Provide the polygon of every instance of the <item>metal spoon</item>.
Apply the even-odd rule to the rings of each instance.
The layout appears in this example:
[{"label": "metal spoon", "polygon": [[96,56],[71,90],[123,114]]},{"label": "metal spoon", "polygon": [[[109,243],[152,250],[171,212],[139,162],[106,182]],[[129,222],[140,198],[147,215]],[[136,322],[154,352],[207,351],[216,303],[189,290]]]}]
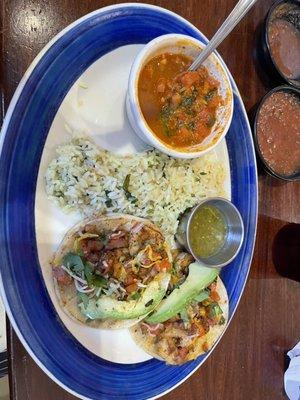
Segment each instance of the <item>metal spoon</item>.
[{"label": "metal spoon", "polygon": [[245,15],[255,3],[258,0],[239,0],[235,7],[207,45],[204,49],[191,65],[188,70],[196,70],[205,60],[219,45],[228,35]]}]

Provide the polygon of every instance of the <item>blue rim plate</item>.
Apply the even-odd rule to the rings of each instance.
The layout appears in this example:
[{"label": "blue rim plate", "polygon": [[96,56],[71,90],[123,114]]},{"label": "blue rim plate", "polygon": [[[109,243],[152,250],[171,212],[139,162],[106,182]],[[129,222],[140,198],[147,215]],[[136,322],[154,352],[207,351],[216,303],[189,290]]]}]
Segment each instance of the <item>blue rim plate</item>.
[{"label": "blue rim plate", "polygon": [[[37,175],[44,144],[51,124],[64,97],[76,79],[97,59],[112,50],[127,44],[145,43],[157,36],[169,33],[180,33],[189,35],[206,42],[206,38],[190,23],[170,11],[153,6],[140,4],[122,4],[101,9],[85,16],[72,24],[55,37],[42,51],[34,61],[19,85],[10,105],[3,126],[0,145],[1,152],[0,165],[0,220],[1,294],[12,325],[26,349],[41,368],[57,383],[73,394],[86,399],[145,399],[158,397],[174,388],[186,379],[206,360],[210,353],[182,366],[172,367],[153,359],[142,363],[126,365],[108,362],[90,353],[67,331],[57,316],[44,284],[38,260],[35,233],[34,208]],[[235,84],[232,79],[234,94],[234,114],[232,124],[226,138],[230,161],[232,200],[241,212],[245,226],[245,241],[239,254],[232,264],[224,270],[222,277],[227,288],[230,302],[230,318],[232,318],[244,289],[252,257],[256,231],[257,213],[257,177],[255,157],[251,133],[244,106]]]}]

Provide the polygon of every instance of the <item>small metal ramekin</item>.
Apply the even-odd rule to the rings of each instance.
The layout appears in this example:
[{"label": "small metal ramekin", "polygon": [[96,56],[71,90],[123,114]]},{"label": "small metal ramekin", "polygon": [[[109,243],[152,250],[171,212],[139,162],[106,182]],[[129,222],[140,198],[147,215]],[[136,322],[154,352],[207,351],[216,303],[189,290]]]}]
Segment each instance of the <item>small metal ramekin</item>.
[{"label": "small metal ramekin", "polygon": [[[207,267],[220,268],[225,266],[231,262],[237,255],[243,242],[244,236],[244,226],[242,218],[236,207],[229,201],[223,198],[216,197],[214,198],[209,198],[204,200],[192,209],[182,215],[176,235],[177,241],[189,251],[197,261]],[[190,244],[190,239],[189,234],[190,224],[196,211],[200,208],[209,205],[216,207],[221,213],[223,215],[227,230],[224,244],[218,252],[207,258],[199,258],[194,252]]]}]

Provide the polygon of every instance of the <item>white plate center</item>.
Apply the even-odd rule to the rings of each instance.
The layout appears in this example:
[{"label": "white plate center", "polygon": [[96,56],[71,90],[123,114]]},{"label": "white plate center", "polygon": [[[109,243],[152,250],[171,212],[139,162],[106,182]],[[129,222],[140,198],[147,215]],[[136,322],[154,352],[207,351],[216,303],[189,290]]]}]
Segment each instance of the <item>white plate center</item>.
[{"label": "white plate center", "polygon": [[[54,292],[51,269],[49,261],[68,229],[72,227],[81,217],[77,214],[65,214],[47,199],[44,184],[44,175],[50,161],[56,156],[55,149],[71,139],[73,135],[81,132],[89,136],[101,147],[120,154],[125,154],[143,151],[148,147],[133,132],[129,125],[125,111],[125,99],[129,74],[133,59],[144,45],[128,45],[117,49],[107,54],[98,60],[88,68],[71,88],[60,107],[50,129],[43,152],[39,172],[36,193],[35,213],[38,254],[43,275],[49,294],[56,310],[62,321],[71,334],[85,347],[95,354],[109,361],[121,363],[138,363],[152,358],[138,347],[132,339],[128,330],[100,330],[77,324],[66,315],[60,308]],[[230,176],[227,150],[225,140],[216,149],[217,156],[225,162],[227,174],[227,190],[230,198]]]}]

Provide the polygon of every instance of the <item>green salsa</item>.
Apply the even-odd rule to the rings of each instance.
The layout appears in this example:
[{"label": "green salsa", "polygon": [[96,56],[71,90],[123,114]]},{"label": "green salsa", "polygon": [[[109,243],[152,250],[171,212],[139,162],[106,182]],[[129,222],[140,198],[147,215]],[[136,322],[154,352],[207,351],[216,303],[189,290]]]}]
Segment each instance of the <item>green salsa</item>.
[{"label": "green salsa", "polygon": [[198,258],[207,258],[217,253],[221,248],[225,242],[227,230],[225,221],[223,216],[219,209],[213,206],[207,205],[208,206],[199,207],[194,213],[190,222],[189,231],[189,240],[192,251]]}]

